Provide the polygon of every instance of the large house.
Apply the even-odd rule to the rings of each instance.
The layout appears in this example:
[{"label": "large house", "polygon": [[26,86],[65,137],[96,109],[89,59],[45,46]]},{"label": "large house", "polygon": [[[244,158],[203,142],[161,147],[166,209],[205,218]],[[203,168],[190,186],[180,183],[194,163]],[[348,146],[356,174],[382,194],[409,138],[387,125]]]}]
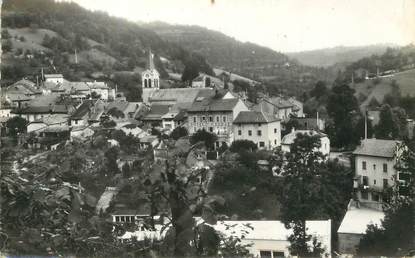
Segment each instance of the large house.
[{"label": "large house", "polygon": [[401,154],[401,148],[402,142],[394,140],[368,139],[364,139],[353,153],[355,160],[355,186],[358,200],[362,203],[369,207],[381,209],[382,197],[387,197],[383,195],[384,190],[389,187],[394,186],[398,180],[402,180],[404,176],[397,173],[395,166]]},{"label": "large house", "polygon": [[274,115],[278,118],[282,120],[286,120],[290,118],[290,116],[294,116],[298,117],[303,115],[301,102],[292,98],[288,100],[281,97],[263,97],[259,99],[257,104],[253,106],[253,109],[257,111],[262,111]]},{"label": "large house", "polygon": [[263,149],[272,149],[281,145],[281,129],[280,120],[274,116],[267,114],[263,112],[255,111],[241,111],[233,121],[234,128],[233,130],[234,140],[250,140],[257,144],[258,148]]},{"label": "large house", "polygon": [[187,125],[189,133],[192,134],[200,130],[204,130],[208,132],[214,133],[219,137],[215,147],[219,147],[224,144],[230,145],[233,140],[233,121],[241,111],[248,111],[247,107],[243,101],[239,99],[223,99],[214,97],[212,98],[202,98],[195,101],[191,107],[187,110],[188,114],[188,120]]}]

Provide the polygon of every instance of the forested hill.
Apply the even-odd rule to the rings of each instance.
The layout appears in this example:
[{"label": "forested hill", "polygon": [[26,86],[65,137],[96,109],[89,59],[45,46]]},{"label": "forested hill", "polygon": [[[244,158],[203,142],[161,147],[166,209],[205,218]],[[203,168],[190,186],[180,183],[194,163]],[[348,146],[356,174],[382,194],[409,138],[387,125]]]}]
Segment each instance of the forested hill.
[{"label": "forested hill", "polygon": [[[2,8],[2,86],[22,77],[39,73],[41,67],[45,68],[45,72],[62,72],[67,79],[74,80],[102,77],[112,81],[129,92],[133,92],[132,86],[137,87],[139,79],[138,73],[146,66],[147,51],[150,47],[156,55],[156,66],[163,76],[167,76],[159,57],[167,58],[174,69],[183,70],[186,65],[198,66],[198,70],[211,74],[212,69],[202,56],[192,53],[173,43],[165,41],[152,31],[120,18],[112,17],[105,13],[89,11],[74,3],[64,2],[56,2],[52,0],[4,0]],[[77,53],[77,64],[75,58],[75,49]],[[124,78],[119,78],[122,72]]]},{"label": "forested hill", "polygon": [[319,49],[299,52],[285,53],[288,56],[299,61],[301,63],[305,65],[315,66],[322,67],[326,67],[338,64],[344,64],[346,65],[351,63],[357,61],[362,58],[371,56],[372,55],[381,54],[389,47],[395,46],[391,44],[376,44],[378,45],[358,46],[347,47],[345,46],[341,46],[330,48]]},{"label": "forested hill", "polygon": [[304,92],[311,89],[318,80],[322,80],[333,81],[337,73],[337,70],[312,67],[301,64],[282,53],[252,43],[239,41],[222,33],[197,26],[173,25],[161,22],[156,22],[147,24],[139,23],[144,27],[152,30],[158,34],[164,40],[178,44],[187,50],[202,54],[213,65],[238,74],[266,83],[268,92],[273,95],[283,93],[300,96]]},{"label": "forested hill", "polygon": [[247,42],[241,42],[233,38],[222,33],[197,26],[173,25],[161,22],[155,22],[142,25],[154,31],[162,38],[170,42],[174,42],[184,46],[188,49],[200,53],[208,59],[208,61],[216,66],[222,66],[228,69],[238,67],[244,65],[283,64],[290,60],[287,56],[271,49]]}]

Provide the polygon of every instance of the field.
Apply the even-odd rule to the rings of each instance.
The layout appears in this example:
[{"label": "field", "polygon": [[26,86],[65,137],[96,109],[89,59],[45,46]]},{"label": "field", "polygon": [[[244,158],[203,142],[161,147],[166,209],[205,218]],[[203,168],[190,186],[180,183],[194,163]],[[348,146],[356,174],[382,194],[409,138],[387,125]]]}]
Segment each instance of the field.
[{"label": "field", "polygon": [[392,82],[395,81],[399,87],[401,92],[402,96],[415,96],[415,69],[397,73],[390,77],[386,77],[380,78],[380,82],[376,84],[374,80],[367,80],[361,83],[358,83],[352,86],[356,91],[356,95],[359,99],[360,94],[368,97],[361,103],[361,107],[365,107],[369,102],[373,98],[377,99],[380,104],[383,100],[384,96],[390,92],[392,88]]}]

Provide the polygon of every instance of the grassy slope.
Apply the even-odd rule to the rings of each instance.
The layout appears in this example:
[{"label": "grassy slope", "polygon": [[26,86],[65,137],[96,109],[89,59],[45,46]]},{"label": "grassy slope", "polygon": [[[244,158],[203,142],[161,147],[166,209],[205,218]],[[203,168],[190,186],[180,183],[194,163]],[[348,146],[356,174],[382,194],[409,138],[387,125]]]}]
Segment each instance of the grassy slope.
[{"label": "grassy slope", "polygon": [[354,88],[356,91],[356,96],[362,94],[368,97],[366,100],[362,102],[361,107],[366,106],[373,97],[377,99],[381,104],[385,95],[390,92],[392,88],[391,85],[392,81],[395,80],[399,86],[402,95],[404,96],[408,95],[415,96],[415,69],[411,69],[413,70],[408,70],[403,72],[397,73],[391,77],[381,78],[381,82],[374,86],[373,80],[367,80],[361,83],[355,84]]}]

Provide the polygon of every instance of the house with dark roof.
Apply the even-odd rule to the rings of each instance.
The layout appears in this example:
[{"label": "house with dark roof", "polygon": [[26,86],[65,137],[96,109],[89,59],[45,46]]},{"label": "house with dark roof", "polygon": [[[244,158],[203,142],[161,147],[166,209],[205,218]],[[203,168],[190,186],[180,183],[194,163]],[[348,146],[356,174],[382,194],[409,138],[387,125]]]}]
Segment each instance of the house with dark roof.
[{"label": "house with dark roof", "polygon": [[376,139],[366,139],[362,140],[360,146],[357,147],[353,153],[355,164],[355,173],[354,186],[357,193],[357,199],[366,206],[372,208],[382,209],[383,200],[389,198],[384,193],[384,189],[390,187],[399,185],[400,181],[405,181],[405,175],[401,173],[398,173],[395,167],[401,155],[403,144],[401,141],[393,140],[386,140]]},{"label": "house with dark roof", "polygon": [[101,117],[104,113],[105,109],[104,103],[100,100],[86,100],[80,104],[76,109],[75,112],[71,115],[69,124],[72,126],[82,126],[86,125],[97,124],[101,121]]},{"label": "house with dark roof", "polygon": [[224,144],[230,145],[234,138],[233,135],[233,121],[241,111],[248,111],[248,108],[243,101],[237,98],[231,99],[225,99],[213,97],[209,98],[198,98],[187,111],[188,117],[187,128],[190,135],[200,130],[204,130],[208,132],[214,133],[218,136],[218,140],[215,147],[219,147]]},{"label": "house with dark roof", "polygon": [[163,121],[162,117],[168,113],[170,111],[171,107],[170,105],[160,104],[153,104],[148,111],[142,114],[139,118],[143,123],[149,126],[162,126],[162,121]]},{"label": "house with dark roof", "polygon": [[248,140],[252,141],[257,145],[259,149],[272,149],[281,145],[281,127],[280,120],[273,115],[258,111],[241,111],[233,121],[233,130],[234,140]]},{"label": "house with dark roof", "polygon": [[299,101],[292,99],[286,99],[282,97],[268,97],[264,96],[258,100],[258,103],[252,107],[253,110],[260,111],[275,115],[282,120],[289,119],[291,115],[298,116],[302,115],[302,106]]}]

